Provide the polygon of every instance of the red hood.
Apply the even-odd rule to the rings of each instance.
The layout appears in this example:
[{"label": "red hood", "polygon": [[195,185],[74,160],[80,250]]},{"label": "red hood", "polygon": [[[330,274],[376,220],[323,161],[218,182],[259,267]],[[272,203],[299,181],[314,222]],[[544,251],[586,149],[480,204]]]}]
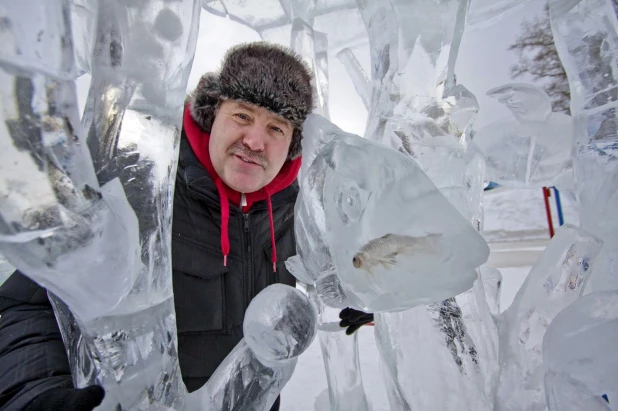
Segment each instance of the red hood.
[{"label": "red hood", "polygon": [[[241,193],[227,186],[217,174],[211,161],[209,153],[209,146],[210,134],[202,131],[194,121],[187,105],[185,109],[183,123],[184,130],[190,145],[197,158],[206,169],[217,187],[220,199],[221,209],[221,243],[224,265],[226,265],[230,247],[228,233],[229,211],[229,201],[240,207]],[[286,161],[277,176],[265,187],[255,192],[245,193],[246,205],[241,208],[243,213],[247,213],[256,201],[267,200],[270,224],[273,270],[276,271],[276,263],[277,257],[276,252],[272,208],[271,196],[291,185],[297,177],[302,161],[300,156],[296,159]]]}]

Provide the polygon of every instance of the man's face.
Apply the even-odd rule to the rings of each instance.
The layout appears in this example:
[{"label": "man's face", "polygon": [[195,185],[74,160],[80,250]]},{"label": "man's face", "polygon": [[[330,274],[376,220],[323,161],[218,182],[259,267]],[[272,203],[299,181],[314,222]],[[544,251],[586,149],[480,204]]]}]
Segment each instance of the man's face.
[{"label": "man's face", "polygon": [[242,193],[249,193],[259,190],[272,181],[279,172],[286,160],[293,133],[293,127],[291,123],[261,107],[237,101],[224,101],[220,105],[211,129],[209,148],[210,157],[216,172],[223,181],[231,188]]}]

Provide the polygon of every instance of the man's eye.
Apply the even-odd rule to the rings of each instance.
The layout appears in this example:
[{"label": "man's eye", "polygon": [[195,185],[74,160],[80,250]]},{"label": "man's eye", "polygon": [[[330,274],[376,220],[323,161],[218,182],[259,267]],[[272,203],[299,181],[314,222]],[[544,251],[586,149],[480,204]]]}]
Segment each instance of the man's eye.
[{"label": "man's eye", "polygon": [[283,130],[281,128],[274,126],[272,126],[271,129],[276,132],[283,134],[284,134]]},{"label": "man's eye", "polygon": [[238,113],[236,114],[235,115],[235,116],[243,120],[249,120],[249,116],[243,113]]}]

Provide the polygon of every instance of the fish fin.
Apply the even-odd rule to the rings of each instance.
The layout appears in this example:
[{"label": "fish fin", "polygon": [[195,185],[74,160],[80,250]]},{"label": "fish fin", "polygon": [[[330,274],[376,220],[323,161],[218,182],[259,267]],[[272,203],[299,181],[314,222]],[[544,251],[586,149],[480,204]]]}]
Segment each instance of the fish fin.
[{"label": "fish fin", "polygon": [[388,233],[383,236],[379,238],[381,239],[387,239],[394,234]]},{"label": "fish fin", "polygon": [[396,259],[397,253],[392,253],[380,258],[379,257],[379,261],[386,269],[390,269],[390,265],[394,265],[397,263]]}]

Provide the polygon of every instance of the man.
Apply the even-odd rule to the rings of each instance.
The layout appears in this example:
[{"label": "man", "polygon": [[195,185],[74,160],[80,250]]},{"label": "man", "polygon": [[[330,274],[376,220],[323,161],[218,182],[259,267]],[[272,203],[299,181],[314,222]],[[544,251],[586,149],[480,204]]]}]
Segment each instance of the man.
[{"label": "man", "polygon": [[[188,97],[184,115],[173,209],[172,240],[173,283],[178,333],[178,353],[183,380],[190,392],[203,386],[224,358],[242,338],[242,325],[246,308],[253,297],[268,285],[278,282],[294,285],[295,281],[283,264],[296,250],[293,219],[294,206],[298,191],[296,179],[301,163],[302,124],[312,108],[313,102],[310,71],[296,55],[280,47],[263,43],[253,43],[231,49],[224,59],[220,72],[204,74],[193,94]],[[91,410],[102,401],[104,394],[100,387],[90,387],[81,390],[73,389],[66,354],[45,290],[16,271],[0,289],[0,408],[35,410]],[[279,409],[278,399],[272,409]]]}]

